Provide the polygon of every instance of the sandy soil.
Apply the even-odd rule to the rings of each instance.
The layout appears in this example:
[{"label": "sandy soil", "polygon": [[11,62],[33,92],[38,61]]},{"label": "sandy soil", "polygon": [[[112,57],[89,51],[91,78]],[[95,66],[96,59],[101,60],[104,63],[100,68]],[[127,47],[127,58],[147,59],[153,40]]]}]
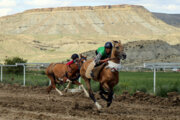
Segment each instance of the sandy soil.
[{"label": "sandy soil", "polygon": [[24,87],[16,85],[6,85],[0,84],[0,120],[152,120],[156,119],[161,120],[180,120],[180,95],[170,94],[168,98],[163,98],[138,92],[131,96],[126,92],[119,96],[115,96],[114,100],[112,104],[109,108],[106,108],[106,102],[100,99],[98,93],[96,96],[100,104],[103,105],[103,109],[100,111],[98,111],[90,99],[85,97],[83,93],[75,93],[77,94],[68,93],[63,96],[59,96],[56,91],[52,91],[48,100],[48,95],[46,92],[46,87]]}]

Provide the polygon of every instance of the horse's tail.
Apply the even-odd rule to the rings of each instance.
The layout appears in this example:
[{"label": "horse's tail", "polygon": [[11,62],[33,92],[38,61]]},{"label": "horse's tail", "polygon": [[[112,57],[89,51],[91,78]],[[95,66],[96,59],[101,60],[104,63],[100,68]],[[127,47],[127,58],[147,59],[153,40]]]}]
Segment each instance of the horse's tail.
[{"label": "horse's tail", "polygon": [[54,81],[55,82],[56,82],[56,78],[53,72],[52,74]]},{"label": "horse's tail", "polygon": [[[56,78],[54,74],[53,69],[54,63],[52,63],[46,68],[45,73],[50,79],[51,80],[51,84],[52,82],[55,83],[56,82]],[[54,79],[51,79],[52,78]]]}]

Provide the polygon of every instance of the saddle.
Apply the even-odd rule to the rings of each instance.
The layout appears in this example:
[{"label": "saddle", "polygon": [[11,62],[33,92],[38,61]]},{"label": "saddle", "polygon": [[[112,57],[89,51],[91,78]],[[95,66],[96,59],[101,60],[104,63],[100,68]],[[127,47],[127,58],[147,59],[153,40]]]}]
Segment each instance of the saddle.
[{"label": "saddle", "polygon": [[99,78],[100,73],[102,70],[108,63],[104,63],[100,65],[93,68],[92,73],[92,75],[91,75],[94,80],[98,80]]}]

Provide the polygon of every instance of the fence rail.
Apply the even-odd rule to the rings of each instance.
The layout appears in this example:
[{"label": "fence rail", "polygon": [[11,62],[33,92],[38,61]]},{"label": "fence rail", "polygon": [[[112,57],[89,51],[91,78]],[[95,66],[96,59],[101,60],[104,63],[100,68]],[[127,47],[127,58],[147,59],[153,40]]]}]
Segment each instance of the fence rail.
[{"label": "fence rail", "polygon": [[144,68],[151,69],[153,69],[154,73],[153,80],[153,84],[154,94],[156,94],[156,70],[159,68],[168,69],[166,68],[171,69],[177,68],[175,69],[180,68],[180,63],[144,63]]},{"label": "fence rail", "polygon": [[31,66],[32,68],[32,66],[36,68],[43,67],[49,67],[47,66],[51,63],[17,63],[14,65],[4,65],[0,64],[1,70],[1,83],[3,80],[3,67],[12,67],[23,66],[23,84],[25,87],[26,83],[26,67]]},{"label": "fence rail", "polygon": [[[177,68],[175,69],[180,69],[180,63],[144,63],[143,66],[136,66],[133,68],[138,70],[141,69],[149,69],[153,70],[153,87],[152,85],[154,94],[156,94],[156,75],[157,69],[162,69],[160,68],[167,69],[172,69]],[[28,80],[29,73],[30,74],[27,69],[30,68],[36,68],[38,69],[43,68],[43,70],[48,67],[50,63],[17,63],[14,65],[4,65],[0,64],[1,69],[0,67],[1,72],[0,73],[1,77],[0,78],[2,83],[3,79],[3,72],[4,72],[3,68],[8,67],[13,67],[22,66],[23,68],[22,74],[23,76],[23,80],[22,84],[25,86],[26,85],[28,81],[26,81],[27,78]],[[129,67],[123,66],[122,66],[122,69],[125,70],[132,70],[127,68]],[[49,84],[51,84],[50,81],[49,79]],[[45,76],[43,75],[44,76],[43,79],[45,79]],[[31,79],[29,78],[30,79],[29,82]]]}]

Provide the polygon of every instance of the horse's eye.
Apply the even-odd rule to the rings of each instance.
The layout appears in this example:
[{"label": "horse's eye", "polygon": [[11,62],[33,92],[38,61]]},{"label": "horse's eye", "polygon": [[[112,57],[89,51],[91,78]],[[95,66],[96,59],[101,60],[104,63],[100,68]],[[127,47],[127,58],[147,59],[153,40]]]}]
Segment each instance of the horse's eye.
[{"label": "horse's eye", "polygon": [[118,47],[115,48],[118,49],[119,49],[119,45]]}]

